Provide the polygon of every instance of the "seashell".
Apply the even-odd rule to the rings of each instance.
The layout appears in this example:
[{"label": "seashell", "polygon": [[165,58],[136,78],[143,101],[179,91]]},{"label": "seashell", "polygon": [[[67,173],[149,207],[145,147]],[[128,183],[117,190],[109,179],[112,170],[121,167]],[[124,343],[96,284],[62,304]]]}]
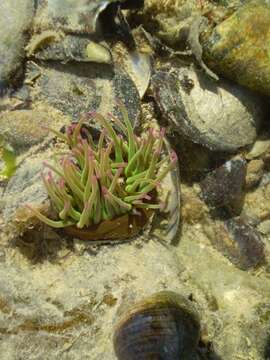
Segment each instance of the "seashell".
[{"label": "seashell", "polygon": [[184,67],[180,69],[173,69],[169,72],[159,71],[152,77],[151,83],[153,87],[154,95],[164,119],[166,119],[171,130],[194,142],[205,146],[214,151],[223,151],[234,152],[239,148],[253,143],[257,135],[257,130],[262,118],[261,101],[247,90],[234,85],[228,82],[224,81],[215,84],[204,75],[190,68]]},{"label": "seashell", "polygon": [[[100,15],[111,6],[117,7],[122,6],[123,8],[142,7],[142,1],[136,1],[131,4],[131,2],[127,0],[106,0],[102,1],[98,0],[45,0],[38,5],[37,17],[35,21],[35,30],[53,28],[60,29],[67,33],[76,33],[93,34],[97,33],[100,23]],[[113,18],[115,14],[115,11],[110,11],[109,14]]]},{"label": "seashell", "polygon": [[118,360],[146,360],[153,359],[172,360],[187,359],[196,349],[199,340],[200,330],[199,316],[196,311],[191,301],[176,293],[168,291],[158,292],[136,304],[122,316],[116,326],[113,338],[114,347]]},{"label": "seashell", "polygon": [[213,246],[226,257],[228,258],[230,262],[240,269],[247,270],[255,268],[264,263],[265,258],[264,245],[259,232],[254,227],[250,225],[241,217],[236,217],[222,222],[217,222],[211,229],[205,230],[208,232],[209,238]]},{"label": "seashell", "polygon": [[[162,182],[162,192],[160,195],[160,199],[164,206],[161,212],[156,212],[153,217],[151,225],[150,235],[155,237],[159,240],[167,244],[173,244],[177,242],[180,228],[181,199],[180,178],[180,172],[177,166],[176,168],[169,172]],[[166,152],[170,153],[171,147],[167,140],[165,143],[166,148]]]},{"label": "seashell", "polygon": [[143,97],[149,85],[152,72],[152,69],[150,57],[148,54],[141,53],[136,50],[130,51],[126,48],[124,44],[119,42],[114,46],[112,50],[115,63],[120,67],[125,69],[134,82],[137,88],[141,98]]},{"label": "seashell", "polygon": [[112,220],[108,220],[104,221],[97,225],[94,225],[85,229],[79,229],[75,226],[66,227],[63,230],[65,233],[81,240],[92,240],[97,241],[102,240],[119,240],[130,239],[139,233],[145,226],[148,222],[153,212],[148,209],[144,209],[138,214],[126,214]]},{"label": "seashell", "polygon": [[35,52],[52,42],[57,42],[61,41],[61,37],[60,33],[51,30],[47,30],[40,34],[35,34],[25,48],[28,57],[32,56]]},{"label": "seashell", "polygon": [[[83,114],[92,111],[96,111],[107,117],[107,113],[112,113],[116,116],[121,115],[117,111],[117,99],[122,100],[128,111],[130,119],[134,121],[134,125],[139,123],[140,109],[140,100],[138,92],[133,82],[126,72],[118,68],[113,68],[105,64],[91,64],[91,68],[87,63],[77,63],[59,64],[56,63],[52,64],[48,64],[44,67],[39,66],[42,70],[41,76],[35,80],[34,84],[31,88],[31,95],[32,101],[41,101],[49,104],[66,115],[75,120]],[[32,71],[36,72],[31,63],[29,64],[27,77],[32,77]]]},{"label": "seashell", "polygon": [[86,49],[87,60],[94,62],[99,63],[111,64],[112,62],[112,56],[108,48],[100,44],[93,42],[95,41],[90,41],[87,46]]},{"label": "seashell", "polygon": [[39,60],[47,60],[60,61],[66,63],[71,61],[82,62],[92,62],[108,64],[112,64],[112,56],[109,49],[103,45],[87,39],[72,35],[62,35],[53,31],[47,30],[40,34],[33,37],[26,48],[28,57],[33,57]]},{"label": "seashell", "polygon": [[232,15],[227,19],[214,28],[212,32],[201,37],[203,52],[203,57],[208,66],[217,73],[225,76],[251,89],[266,95],[270,95],[270,74],[269,51],[270,34],[269,30],[270,16],[270,5],[269,1],[263,0],[253,0],[245,3]]}]

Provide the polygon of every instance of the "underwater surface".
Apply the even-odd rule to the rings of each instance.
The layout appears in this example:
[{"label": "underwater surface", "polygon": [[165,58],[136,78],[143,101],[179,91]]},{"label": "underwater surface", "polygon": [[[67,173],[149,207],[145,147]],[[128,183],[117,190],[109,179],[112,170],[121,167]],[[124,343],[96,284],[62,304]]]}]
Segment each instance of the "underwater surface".
[{"label": "underwater surface", "polygon": [[270,134],[269,130],[270,62],[270,1],[264,0],[1,0],[0,8],[0,359],[15,360],[54,359],[85,360],[270,360]]}]

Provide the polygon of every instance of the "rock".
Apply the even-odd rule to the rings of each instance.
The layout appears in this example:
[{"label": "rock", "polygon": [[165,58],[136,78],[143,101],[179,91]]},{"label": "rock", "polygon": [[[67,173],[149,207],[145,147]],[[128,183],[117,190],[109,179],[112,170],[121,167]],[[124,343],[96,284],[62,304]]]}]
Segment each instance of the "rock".
[{"label": "rock", "polygon": [[217,208],[224,207],[238,207],[238,204],[240,204],[242,199],[245,184],[246,172],[246,161],[241,158],[236,158],[226,162],[218,168],[207,174],[205,178],[200,182],[200,186],[202,191],[202,196],[207,205]]},{"label": "rock", "polygon": [[262,221],[257,227],[258,230],[261,234],[265,235],[269,235],[270,233],[270,220],[264,220],[266,221]]},{"label": "rock", "polygon": [[[170,290],[183,294],[186,298],[189,294],[187,288],[178,280],[179,265],[173,253],[157,242],[144,243],[143,248],[139,249],[133,244],[125,244],[113,247],[104,246],[97,251],[96,255],[85,253],[79,256],[70,251],[67,252],[65,243],[62,238],[52,242],[46,240],[47,234],[40,231],[38,245],[32,242],[30,235],[13,250],[9,248],[6,255],[6,262],[0,262],[0,324],[3,340],[0,344],[0,354],[5,350],[6,358],[17,357],[17,354],[29,360],[39,357],[46,358],[69,357],[75,360],[86,358],[97,360],[116,360],[112,344],[113,323],[120,305],[126,303],[128,296],[138,295],[145,297],[162,290],[170,283]],[[27,256],[36,245],[35,257],[40,256],[39,260],[33,263],[35,258],[28,260]],[[45,239],[42,246],[41,236]]]},{"label": "rock", "polygon": [[18,76],[22,74],[22,66],[24,58],[24,48],[26,41],[26,35],[31,25],[34,13],[33,0],[16,0],[12,1],[6,0],[2,0],[0,6],[0,52],[1,56],[0,65],[0,97],[4,94],[9,84],[14,84],[18,78]]},{"label": "rock", "polygon": [[205,205],[199,197],[193,192],[186,188],[185,188],[184,185],[181,186],[182,190],[181,196],[182,202],[181,213],[182,221],[183,221],[190,224],[198,224],[196,223],[202,222],[205,217],[206,213],[206,207]]},{"label": "rock", "polygon": [[254,160],[250,161],[247,165],[246,184],[246,189],[250,189],[251,188],[259,183],[263,176],[264,170],[264,164],[263,160],[259,159],[258,160]]},{"label": "rock", "polygon": [[264,249],[264,244],[258,231],[248,224],[243,221],[244,220],[239,217],[227,220],[223,223],[217,223],[214,229],[214,233],[210,237],[213,246],[231,261],[234,265],[243,270],[246,270],[254,268],[263,263],[265,258]]},{"label": "rock", "polygon": [[202,41],[204,60],[208,65],[212,69],[219,74],[221,74],[251,89],[266,95],[270,96],[270,77],[269,52],[268,46],[270,39],[269,27],[270,19],[270,5],[268,0],[254,0],[247,2],[237,10],[234,14],[214,28],[210,35],[202,36]]},{"label": "rock", "polygon": [[6,142],[12,146],[17,154],[25,151],[34,145],[39,144],[48,136],[49,132],[48,127],[58,130],[64,125],[64,119],[50,109],[45,107],[41,110],[18,110],[7,112],[2,112],[0,115],[0,132]]},{"label": "rock", "polygon": [[[0,210],[2,215],[3,220],[6,226],[6,232],[12,232],[10,237],[12,238],[25,231],[23,228],[25,223],[27,222],[25,218],[29,217],[34,218],[32,213],[30,216],[26,215],[30,212],[24,207],[29,202],[40,207],[43,202],[48,199],[48,195],[41,179],[42,161],[40,157],[29,157],[20,164],[6,186],[4,194],[1,198]],[[25,224],[26,229],[29,224]]]},{"label": "rock", "polygon": [[267,152],[270,147],[270,142],[269,135],[261,137],[258,138],[253,145],[246,155],[245,154],[246,159],[250,160],[255,159],[261,157]]},{"label": "rock", "polygon": [[152,77],[152,84],[156,101],[162,114],[163,118],[168,119],[168,124],[172,130],[183,135],[192,141],[206,146],[214,151],[224,151],[233,152],[240,148],[253,143],[257,135],[257,130],[262,119],[261,104],[258,98],[244,89],[234,85],[225,81],[221,81],[216,84],[203,74],[189,68],[182,68],[167,72],[159,71]]},{"label": "rock", "polygon": [[259,186],[246,193],[243,211],[245,214],[256,222],[260,223],[260,222],[270,218],[270,191],[269,174],[265,174],[262,179]]}]

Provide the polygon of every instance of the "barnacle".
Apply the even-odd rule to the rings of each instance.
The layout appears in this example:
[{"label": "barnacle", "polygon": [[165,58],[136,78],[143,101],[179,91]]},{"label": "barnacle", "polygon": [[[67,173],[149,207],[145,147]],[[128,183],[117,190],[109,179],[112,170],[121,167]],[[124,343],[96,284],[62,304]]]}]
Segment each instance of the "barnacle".
[{"label": "barnacle", "polygon": [[[44,163],[49,172],[41,175],[50,198],[58,214],[59,220],[51,220],[29,205],[28,206],[40,220],[52,227],[59,228],[74,225],[80,229],[109,220],[113,219],[130,212],[136,213],[141,209],[156,209],[160,207],[156,200],[155,194],[162,180],[176,165],[177,158],[174,152],[166,156],[161,157],[164,140],[164,129],[157,132],[150,128],[148,132],[140,137],[135,136],[132,126],[129,120],[127,111],[123,105],[119,104],[124,123],[110,114],[111,122],[98,113],[89,113],[88,116],[92,117],[101,125],[102,129],[97,144],[93,139],[90,132],[83,124],[84,119],[68,127],[65,134],[53,130],[57,136],[68,144],[69,150],[59,158],[55,155],[55,164]],[[115,131],[112,122],[125,134],[126,138]]]}]

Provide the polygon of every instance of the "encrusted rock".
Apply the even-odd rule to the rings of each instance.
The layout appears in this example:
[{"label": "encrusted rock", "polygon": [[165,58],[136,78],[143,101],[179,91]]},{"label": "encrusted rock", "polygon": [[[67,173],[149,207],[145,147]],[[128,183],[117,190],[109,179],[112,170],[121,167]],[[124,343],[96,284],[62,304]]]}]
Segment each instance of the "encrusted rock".
[{"label": "encrusted rock", "polygon": [[40,111],[36,110],[19,110],[1,113],[0,118],[0,132],[7,143],[14,147],[15,152],[19,153],[28,149],[32,146],[42,142],[45,139],[49,132],[48,127],[55,128],[56,131],[63,125],[63,119],[61,116],[61,122],[57,119],[56,114],[48,109],[46,113],[44,109]]},{"label": "encrusted rock", "polygon": [[[1,199],[0,210],[1,210],[3,219],[7,227],[8,227],[16,222],[16,213],[19,212],[21,218],[21,209],[25,207],[26,204],[30,202],[39,206],[45,201],[48,197],[41,178],[42,162],[40,158],[29,158],[24,161],[17,169],[15,173],[8,183],[5,189],[5,192]],[[18,232],[16,235],[16,229],[14,229],[14,236],[18,235]],[[20,225],[18,223],[18,229],[20,229]],[[31,215],[32,219],[33,215]]]},{"label": "encrusted rock", "polygon": [[253,160],[248,163],[247,166],[246,184],[246,188],[249,189],[258,184],[262,178],[263,176],[264,168],[264,164],[263,160],[259,159],[255,160]]},{"label": "encrusted rock", "polygon": [[220,74],[224,75],[241,84],[266,95],[270,95],[270,78],[269,47],[270,35],[269,31],[270,15],[270,4],[268,0],[254,0],[247,2],[237,10],[234,14],[214,28],[213,32],[207,39],[203,41],[204,58],[209,67]]},{"label": "encrusted rock", "polygon": [[7,0],[1,0],[0,9],[0,52],[1,56],[0,65],[0,98],[4,93],[9,83],[14,83],[17,78],[18,73],[22,69],[22,65],[24,57],[24,47],[26,40],[26,34],[30,27],[33,17],[34,8],[33,4],[33,0],[15,0],[11,1]]},{"label": "encrusted rock", "polygon": [[241,202],[245,183],[246,171],[246,161],[241,158],[236,158],[226,162],[218,168],[207,174],[200,184],[202,192],[202,196],[207,205],[217,208],[225,206],[232,207],[237,206]]},{"label": "encrusted rock", "polygon": [[270,146],[270,141],[268,133],[267,135],[258,138],[253,145],[246,155],[245,154],[246,159],[250,160],[255,159],[261,157],[269,150]]},{"label": "encrusted rock", "polygon": [[233,152],[240,148],[253,143],[257,135],[257,131],[262,117],[261,108],[261,103],[258,98],[246,90],[238,86],[225,81],[214,83],[207,77],[203,74],[190,68],[184,68],[178,69],[174,69],[170,72],[159,71],[152,77],[152,84],[156,100],[163,116],[168,122],[171,129],[187,137],[192,141],[206,146],[212,150],[217,151],[228,151]]}]

